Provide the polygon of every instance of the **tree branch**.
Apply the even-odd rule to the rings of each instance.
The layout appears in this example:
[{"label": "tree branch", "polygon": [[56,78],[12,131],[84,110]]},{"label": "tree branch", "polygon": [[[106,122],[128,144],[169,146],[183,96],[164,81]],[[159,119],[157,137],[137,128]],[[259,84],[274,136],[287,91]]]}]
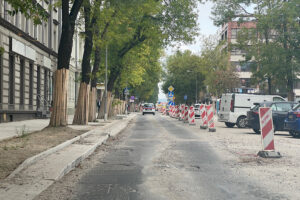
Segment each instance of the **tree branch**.
[{"label": "tree branch", "polygon": [[[77,17],[77,15],[79,11],[82,4],[83,0],[75,0],[72,7],[70,14],[70,19],[71,21],[75,21]],[[62,0],[63,2],[66,1],[68,2],[68,0]]]}]

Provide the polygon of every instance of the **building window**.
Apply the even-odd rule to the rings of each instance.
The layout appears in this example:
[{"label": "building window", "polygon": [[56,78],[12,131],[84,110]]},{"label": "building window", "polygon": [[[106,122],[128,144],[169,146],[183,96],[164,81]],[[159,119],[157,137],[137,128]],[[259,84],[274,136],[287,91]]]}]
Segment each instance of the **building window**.
[{"label": "building window", "polygon": [[234,28],[232,29],[231,30],[231,37],[232,39],[236,39],[238,35],[238,33],[240,30],[241,29]]},{"label": "building window", "polygon": [[[1,54],[0,56],[0,104],[2,104],[3,94],[3,58]],[[0,108],[1,110],[1,106]]]},{"label": "building window", "polygon": [[34,37],[36,40],[38,35],[36,34],[38,34],[37,25],[33,25],[34,27]]},{"label": "building window", "polygon": [[9,101],[10,107],[14,105],[14,100],[15,94],[14,96],[15,84],[15,62],[14,57],[13,55],[9,55]]},{"label": "building window", "polygon": [[24,100],[25,84],[25,63],[24,59],[20,59],[20,105],[24,105]]},{"label": "building window", "polygon": [[46,68],[44,68],[44,98],[46,102],[45,103],[49,101],[48,96],[49,89],[48,91],[49,88],[48,85],[49,84],[48,82],[48,78],[49,70]]},{"label": "building window", "polygon": [[4,5],[4,19],[7,20],[8,20],[8,17],[7,14],[8,16],[7,11],[7,3],[5,0]]},{"label": "building window", "polygon": [[56,51],[57,51],[57,37],[56,26],[53,28],[55,29],[53,33],[53,50]]},{"label": "building window", "polygon": [[15,26],[19,28],[20,28],[19,19],[19,13],[18,13],[16,14],[15,15]]},{"label": "building window", "polygon": [[40,74],[41,72],[40,68],[42,67],[38,66],[37,67],[37,95],[36,99],[37,111],[40,107],[41,103],[40,99],[41,97],[40,98],[41,92],[41,78]]},{"label": "building window", "polygon": [[31,107],[32,110],[33,100],[33,86],[34,70],[33,63],[30,63],[29,66],[29,104]]}]

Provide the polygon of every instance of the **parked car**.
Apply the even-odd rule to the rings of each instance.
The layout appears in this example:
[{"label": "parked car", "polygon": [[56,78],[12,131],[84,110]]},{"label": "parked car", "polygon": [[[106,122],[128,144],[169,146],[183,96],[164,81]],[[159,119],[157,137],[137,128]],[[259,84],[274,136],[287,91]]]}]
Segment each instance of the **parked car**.
[{"label": "parked car", "polygon": [[195,118],[200,118],[200,104],[194,104],[194,106]]},{"label": "parked car", "polygon": [[270,101],[279,102],[285,101],[285,99],[280,96],[276,95],[267,95],[249,94],[229,93],[225,93],[227,94],[222,94],[222,96],[219,103],[220,109],[218,113],[218,121],[221,122],[225,122],[226,127],[234,127],[236,124],[238,128],[245,128],[246,126],[247,110],[248,112],[253,104],[253,103],[260,102]]},{"label": "parked car", "polygon": [[155,108],[153,103],[145,103],[143,107],[143,114],[142,112],[143,116],[145,114],[151,114],[155,115]]},{"label": "parked car", "polygon": [[289,111],[285,120],[284,125],[285,129],[289,131],[290,135],[294,137],[300,137],[300,104],[298,104],[290,111]]},{"label": "parked car", "polygon": [[255,103],[255,106],[248,111],[247,114],[247,125],[248,127],[253,129],[254,132],[260,134],[259,110],[260,107],[270,107],[272,110],[272,115],[273,121],[274,131],[286,131],[284,124],[285,119],[288,113],[297,103],[293,102],[263,102],[261,103]]}]

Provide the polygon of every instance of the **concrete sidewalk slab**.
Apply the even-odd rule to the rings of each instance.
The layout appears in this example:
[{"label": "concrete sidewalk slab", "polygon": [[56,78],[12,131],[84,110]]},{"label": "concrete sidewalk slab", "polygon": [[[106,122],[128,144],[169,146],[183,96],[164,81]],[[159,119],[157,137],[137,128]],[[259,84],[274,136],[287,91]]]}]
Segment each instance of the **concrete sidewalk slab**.
[{"label": "concrete sidewalk slab", "polygon": [[50,186],[55,180],[58,180],[78,165],[83,160],[95,151],[97,147],[106,142],[109,137],[116,135],[126,128],[129,123],[137,114],[133,114],[122,120],[115,120],[109,123],[104,126],[100,126],[91,131],[91,133],[71,144],[44,157],[40,157],[37,161],[16,173],[15,176],[10,179],[6,179],[3,183],[0,184],[0,199],[13,200],[29,200],[34,198],[44,190]]}]

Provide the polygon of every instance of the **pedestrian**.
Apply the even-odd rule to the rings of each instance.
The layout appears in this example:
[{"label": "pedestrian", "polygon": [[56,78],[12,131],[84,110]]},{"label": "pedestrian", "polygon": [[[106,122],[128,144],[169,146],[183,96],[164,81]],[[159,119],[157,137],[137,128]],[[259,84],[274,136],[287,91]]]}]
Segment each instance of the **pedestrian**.
[{"label": "pedestrian", "polygon": [[98,112],[99,112],[101,104],[101,102],[99,98],[96,103],[98,108]]}]

